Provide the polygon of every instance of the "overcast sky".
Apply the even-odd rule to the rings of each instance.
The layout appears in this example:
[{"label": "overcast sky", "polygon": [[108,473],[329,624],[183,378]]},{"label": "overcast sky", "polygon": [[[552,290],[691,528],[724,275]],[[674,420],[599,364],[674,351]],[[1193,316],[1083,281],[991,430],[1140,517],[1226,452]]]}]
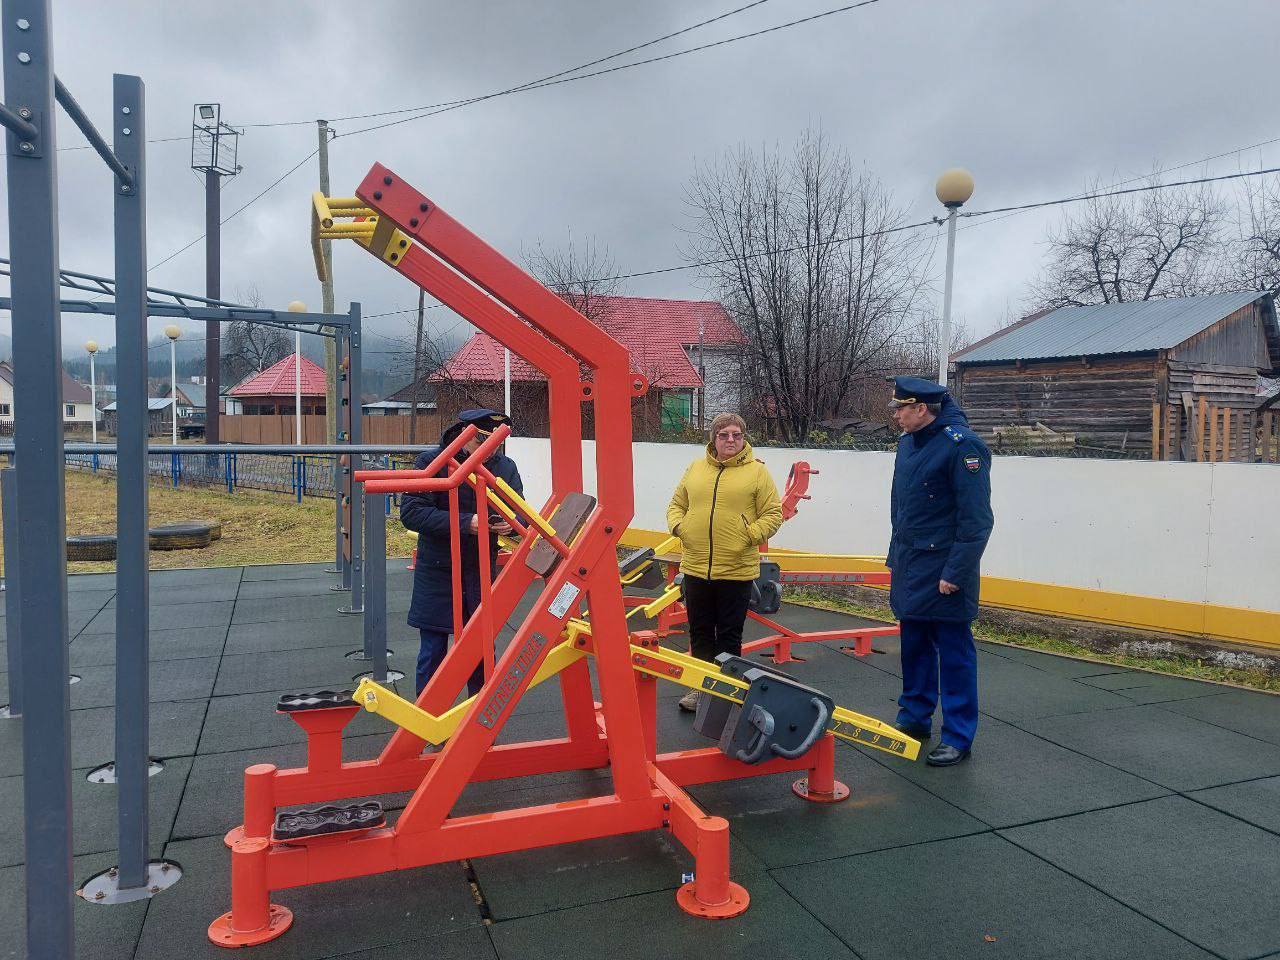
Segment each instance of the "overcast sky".
[{"label": "overcast sky", "polygon": [[[1051,1],[1041,0],[880,0],[867,7],[670,61],[502,98],[370,133],[338,137],[331,146],[333,194],[349,196],[374,160],[384,162],[499,249],[518,259],[522,249],[592,234],[608,245],[622,273],[680,264],[685,185],[695,165],[742,143],[791,145],[807,126],[821,124],[829,138],[881,179],[916,220],[940,213],[932,183],[948,165],[967,166],[978,183],[969,210],[1073,195],[1098,180],[1109,183],[1280,137],[1275,111],[1275,46],[1280,7],[1274,0]],[[316,148],[315,120],[453,100],[511,87],[623,49],[740,6],[747,0],[590,0],[314,3],[225,0],[220,3],[53,0],[56,71],[102,128],[108,132],[112,72],[141,74],[147,86],[147,138],[187,136],[195,102],[220,101],[226,121],[248,127],[240,142],[241,174],[223,187],[225,217]],[[314,158],[223,227],[223,295],[230,300],[255,285],[268,305],[321,301],[308,243],[308,204],[318,176]],[[984,335],[1024,304],[1028,280],[1040,269],[1045,231],[1060,214],[1035,212],[987,223],[971,219],[959,235],[955,310],[975,335]],[[58,132],[62,266],[105,274],[112,273],[110,176],[77,132],[62,117]],[[156,263],[203,233],[203,188],[189,168],[191,143],[185,139],[148,147],[149,262]],[[414,306],[416,289],[351,244],[336,243],[337,302],[360,301],[367,315]],[[774,0],[619,62],[682,49],[834,8],[838,0]],[[204,292],[202,242],[151,272],[151,285]],[[645,296],[704,298],[707,294],[692,271],[630,282],[623,292]],[[1280,164],[1279,142],[1178,172],[1189,177]],[[114,342],[110,318],[65,318],[67,356],[81,355],[85,338]],[[405,332],[409,314],[372,322],[382,332]],[[428,314],[439,330],[454,327],[459,319],[441,308]],[[381,121],[333,120],[340,135]]]}]

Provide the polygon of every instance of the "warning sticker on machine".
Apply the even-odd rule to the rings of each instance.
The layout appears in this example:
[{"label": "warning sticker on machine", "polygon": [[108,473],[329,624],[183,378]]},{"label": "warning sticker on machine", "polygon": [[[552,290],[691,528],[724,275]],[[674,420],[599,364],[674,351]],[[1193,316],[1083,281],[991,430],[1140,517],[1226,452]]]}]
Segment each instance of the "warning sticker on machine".
[{"label": "warning sticker on machine", "polygon": [[549,606],[549,613],[558,618],[564,618],[580,594],[580,589],[572,583],[566,582],[561,588]]}]

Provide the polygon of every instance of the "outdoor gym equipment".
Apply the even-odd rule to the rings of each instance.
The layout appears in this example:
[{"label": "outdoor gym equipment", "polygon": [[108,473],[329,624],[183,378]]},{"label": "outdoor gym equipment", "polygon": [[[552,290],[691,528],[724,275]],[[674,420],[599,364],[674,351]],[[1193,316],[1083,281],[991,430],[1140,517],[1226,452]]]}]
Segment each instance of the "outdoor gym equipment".
[{"label": "outdoor gym equipment", "polygon": [[[854,641],[840,650],[855,656],[869,656],[874,638],[898,635],[899,626],[857,627],[828,631],[797,632],[766,616],[780,609],[783,588],[786,584],[827,586],[849,584],[887,586],[892,575],[886,570],[850,570],[861,564],[881,563],[884,558],[834,555],[770,550],[767,542],[761,546],[761,573],[753,585],[747,616],[776,632],[772,635],[742,644],[742,654],[755,653],[770,657],[774,664],[805,661],[793,653],[792,644],[829,641]],[[653,547],[638,549],[626,557],[620,565],[623,585],[639,589],[652,589],[666,584],[665,591],[656,598],[645,596],[625,596],[629,618],[638,612],[657,620],[656,634],[664,639],[680,632],[679,627],[688,622],[678,568],[680,559],[678,538],[669,537]],[[781,500],[784,522],[797,515],[799,502],[809,499],[809,478],[820,473],[804,461],[797,461],[790,469]]]},{"label": "outdoor gym equipment", "polygon": [[[733,916],[748,908],[748,893],[730,880],[728,823],[703,813],[682,789],[687,785],[792,770],[806,773],[802,797],[836,800],[845,788],[834,780],[835,736],[911,756],[919,744],[873,719],[832,711],[806,751],[778,739],[778,719],[813,697],[802,691],[782,704],[753,697],[753,686],[766,684],[659,647],[656,635],[629,632],[616,557],[617,542],[633,516],[631,401],[647,389],[645,378],[629,369],[627,350],[393,173],[375,164],[352,198],[313,197],[312,241],[348,237],[542,371],[548,380],[552,492],[543,508],[535,508],[483,466],[510,431],[502,426],[466,455],[462,448],[478,434],[469,426],[423,470],[356,471],[366,496],[393,493],[445,493],[450,517],[455,641],[440,668],[413,704],[373,682],[362,683],[353,701],[342,691],[297,696],[279,705],[307,734],[307,763],[297,770],[259,764],[244,771],[244,822],[226,838],[231,847],[232,905],[209,926],[209,939],[223,946],[247,946],[279,937],[293,921],[288,909],[270,902],[274,890],[644,830],[669,829],[695,856],[695,876],[676,895],[681,909],[703,918]],[[715,748],[658,754],[656,740],[656,679],[693,686],[743,707],[754,734],[736,747],[756,762],[746,763]],[[462,790],[473,782],[608,766],[613,793],[480,815],[451,815]],[[461,622],[461,532],[458,491],[465,483],[521,536],[495,580],[490,582],[489,510],[476,512],[481,604],[467,623]],[[530,687],[554,677],[559,681],[567,736],[545,741],[496,744],[495,740]],[[341,730],[361,707],[381,714],[398,727],[374,760],[343,762]],[[582,407],[594,404],[596,498],[583,494]],[[393,824],[376,808],[339,802],[399,790],[414,794]],[[495,651],[495,637],[536,582],[535,600],[504,650]],[[475,666],[483,664],[484,684],[478,694],[454,706]],[[278,818],[279,807],[317,804],[302,817]],[[593,657],[600,701],[596,703],[587,657]],[[427,741],[443,745],[439,753],[421,753]]]}]

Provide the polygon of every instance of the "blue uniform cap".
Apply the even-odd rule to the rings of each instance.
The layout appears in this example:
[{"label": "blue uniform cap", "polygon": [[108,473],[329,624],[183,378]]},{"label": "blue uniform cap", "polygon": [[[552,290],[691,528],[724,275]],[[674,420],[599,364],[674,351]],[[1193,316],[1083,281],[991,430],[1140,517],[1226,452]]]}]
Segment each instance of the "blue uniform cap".
[{"label": "blue uniform cap", "polygon": [[889,403],[889,407],[899,407],[916,403],[936,404],[941,402],[948,392],[947,388],[935,382],[912,376],[896,376],[892,378],[894,385],[893,396]]},{"label": "blue uniform cap", "polygon": [[511,424],[511,419],[506,415],[487,408],[477,408],[460,411],[457,415],[456,421],[445,430],[441,438],[441,446],[447,446],[467,425],[474,425],[482,435],[489,435],[501,425],[506,424]]}]

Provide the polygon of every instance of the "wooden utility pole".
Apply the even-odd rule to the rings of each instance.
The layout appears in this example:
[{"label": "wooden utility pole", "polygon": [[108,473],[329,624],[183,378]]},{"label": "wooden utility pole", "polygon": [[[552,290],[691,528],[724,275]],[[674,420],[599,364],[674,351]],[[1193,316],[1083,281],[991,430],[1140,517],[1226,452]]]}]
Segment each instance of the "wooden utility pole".
[{"label": "wooden utility pole", "polygon": [[424,302],[425,290],[419,289],[416,325],[416,342],[413,369],[413,383],[411,395],[412,399],[409,444],[417,444],[417,426],[421,388],[420,384],[423,374],[421,368],[423,345],[424,311]]},{"label": "wooden utility pole", "polygon": [[[337,365],[335,340],[327,336],[324,340],[326,383],[326,403],[325,408],[326,442],[332,444],[337,440],[336,426],[337,394]],[[327,239],[321,241],[322,254],[326,269],[325,278],[322,282],[322,311],[328,315],[334,312],[334,298],[332,256],[332,241]],[[318,120],[320,191],[327,197],[330,192],[328,145],[331,134],[326,120]]]}]

